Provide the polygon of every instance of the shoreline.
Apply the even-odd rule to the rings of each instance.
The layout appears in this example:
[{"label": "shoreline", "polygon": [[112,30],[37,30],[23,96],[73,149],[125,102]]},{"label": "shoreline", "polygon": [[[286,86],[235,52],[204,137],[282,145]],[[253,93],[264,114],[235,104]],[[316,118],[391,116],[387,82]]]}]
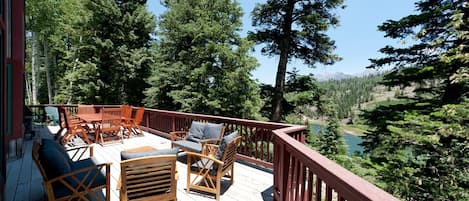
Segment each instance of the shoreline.
[{"label": "shoreline", "polygon": [[[362,134],[358,134],[355,132],[351,130],[344,128],[343,129],[344,125],[341,123],[339,123],[340,127],[339,126],[340,131],[341,131],[348,134],[359,137],[361,136],[365,136]],[[326,126],[326,122],[324,121],[319,120],[315,119],[308,119],[308,123],[313,124],[314,124],[322,126]]]}]

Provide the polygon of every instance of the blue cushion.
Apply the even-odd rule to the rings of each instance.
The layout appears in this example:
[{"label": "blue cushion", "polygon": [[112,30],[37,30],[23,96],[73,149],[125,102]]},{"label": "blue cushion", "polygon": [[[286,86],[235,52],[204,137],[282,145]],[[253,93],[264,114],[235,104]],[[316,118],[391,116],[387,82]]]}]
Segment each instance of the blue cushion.
[{"label": "blue cushion", "polygon": [[204,131],[206,123],[199,122],[195,121],[193,121],[191,125],[190,129],[186,138],[186,140],[198,142],[203,138]]},{"label": "blue cushion", "polygon": [[44,168],[46,174],[49,179],[52,179],[61,175],[71,172],[71,168],[70,159],[67,154],[67,157],[63,156],[65,155],[60,151],[61,150],[53,147],[55,146],[46,146],[51,144],[42,144],[39,150],[39,159],[41,164]]},{"label": "blue cushion", "polygon": [[222,157],[225,149],[228,143],[229,143],[238,136],[238,131],[235,131],[230,134],[226,136],[224,136],[217,150],[216,157],[217,159],[221,160]]},{"label": "blue cushion", "polygon": [[193,152],[201,153],[202,147],[201,143],[184,140],[180,140],[182,141],[172,141],[173,147],[179,147],[186,150]]},{"label": "blue cushion", "polygon": [[73,162],[67,152],[66,152],[65,148],[60,145],[57,141],[50,139],[42,139],[42,146],[46,146],[46,147],[55,149],[55,150],[59,151],[59,153],[62,157],[67,158],[68,158],[70,164],[71,163]]},{"label": "blue cushion", "polygon": [[[82,160],[72,163],[71,167],[72,171],[73,171],[88,167],[95,167],[90,171],[84,171],[74,175],[79,181],[85,180],[84,185],[87,186],[89,185],[91,189],[92,188],[102,185],[106,185],[106,178],[104,173],[100,172],[96,166],[97,162],[94,158],[90,158]],[[54,195],[58,198],[69,195],[73,193],[61,183],[55,183],[54,186]],[[70,177],[65,179],[75,190],[78,186],[78,183]],[[96,178],[91,182],[95,174],[97,174]],[[81,188],[79,191],[85,190]]]},{"label": "blue cushion", "polygon": [[223,127],[223,124],[219,124],[207,123],[204,130],[203,135],[203,139],[211,139],[215,138],[216,139],[220,138]]},{"label": "blue cushion", "polygon": [[125,160],[143,157],[150,156],[169,155],[176,155],[177,157],[178,149],[162,149],[164,150],[160,150],[141,152],[124,152],[126,151],[121,152],[121,160]]}]

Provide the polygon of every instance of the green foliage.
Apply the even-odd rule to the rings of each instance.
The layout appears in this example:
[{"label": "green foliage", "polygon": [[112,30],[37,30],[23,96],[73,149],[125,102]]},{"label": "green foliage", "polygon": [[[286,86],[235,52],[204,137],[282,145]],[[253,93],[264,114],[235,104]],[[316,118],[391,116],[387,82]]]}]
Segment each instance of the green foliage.
[{"label": "green foliage", "polygon": [[[295,67],[291,72],[288,72],[289,75],[286,82],[284,98],[282,102],[282,107],[284,112],[283,119],[287,122],[291,123],[298,121],[292,119],[299,119],[299,122],[304,123],[302,116],[313,117],[312,110],[313,106],[319,104],[319,99],[322,92],[317,85],[316,79],[311,75],[299,75],[298,71]],[[261,114],[265,117],[269,117],[272,110],[272,99],[274,92],[274,88],[270,85],[265,84],[261,86],[261,96],[264,101],[264,106],[261,111]]]},{"label": "green foliage", "polygon": [[329,97],[333,104],[341,106],[337,108],[338,117],[339,119],[346,118],[352,118],[354,115],[353,111],[354,107],[361,107],[362,104],[373,100],[373,95],[374,89],[382,80],[382,75],[369,75],[371,76],[356,77],[348,79],[336,80],[331,80],[317,83],[323,92],[325,97]]},{"label": "green foliage", "polygon": [[71,55],[71,65],[66,65],[64,81],[65,85],[61,92],[65,96],[71,96],[70,102],[75,102],[99,104],[113,104],[126,103],[139,105],[144,98],[143,91],[147,86],[144,80],[149,74],[150,65],[153,61],[152,55],[149,49],[151,40],[150,36],[155,28],[155,20],[151,13],[146,10],[146,1],[128,1],[98,0],[96,1],[87,1],[84,5],[84,9],[91,15],[83,22],[83,26],[74,25],[80,35],[79,41],[73,41],[73,47],[64,51],[66,55]]},{"label": "green foliage", "polygon": [[239,3],[230,0],[222,1],[214,1],[204,0],[200,1],[164,1],[167,11],[162,14],[159,24],[160,31],[158,34],[160,38],[155,48],[157,54],[155,63],[152,69],[152,76],[147,80],[150,86],[144,93],[148,96],[145,100],[145,106],[189,112],[219,115],[246,118],[258,118],[258,114],[261,104],[258,85],[250,77],[250,72],[257,67],[256,59],[248,55],[253,43],[239,36],[242,13]]},{"label": "green foliage", "polygon": [[322,135],[318,136],[319,138],[317,144],[317,150],[322,154],[334,160],[335,160],[346,154],[346,150],[347,148],[343,137],[343,133],[339,129],[339,122],[336,111],[336,106],[330,104],[324,107],[326,107],[327,124],[325,129]]},{"label": "green foliage", "polygon": [[389,20],[379,27],[389,37],[404,40],[411,37],[415,40],[409,47],[397,48],[387,46],[380,51],[388,56],[380,59],[373,59],[372,67],[380,67],[386,65],[394,65],[392,71],[384,77],[384,83],[389,86],[416,86],[416,96],[386,104],[378,105],[374,110],[365,112],[364,116],[370,126],[364,145],[373,162],[379,164],[378,171],[379,179],[386,184],[384,188],[395,195],[407,200],[469,200],[469,150],[469,123],[467,118],[469,114],[469,103],[468,99],[469,86],[466,73],[469,66],[468,52],[469,4],[462,0],[451,1],[445,0],[424,0],[416,3],[418,13],[407,16],[397,21]]},{"label": "green foliage", "polygon": [[339,60],[338,56],[332,53],[335,48],[334,41],[329,38],[325,33],[330,27],[338,25],[338,17],[331,12],[336,8],[342,5],[343,0],[331,0],[321,1],[313,0],[307,1],[291,0],[283,1],[269,0],[264,4],[257,4],[252,13],[253,17],[253,25],[256,29],[255,32],[250,32],[249,35],[256,43],[266,45],[261,49],[262,53],[272,56],[275,55],[280,55],[277,71],[276,81],[272,99],[272,109],[271,120],[276,121],[280,121],[283,113],[282,108],[285,90],[285,80],[287,65],[288,61],[293,58],[303,60],[305,64],[314,67],[314,64],[318,62],[327,65]]}]

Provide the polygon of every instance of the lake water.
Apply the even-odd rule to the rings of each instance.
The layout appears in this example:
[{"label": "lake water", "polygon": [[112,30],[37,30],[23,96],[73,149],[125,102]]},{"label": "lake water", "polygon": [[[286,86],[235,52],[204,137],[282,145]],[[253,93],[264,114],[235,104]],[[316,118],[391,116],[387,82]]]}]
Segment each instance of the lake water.
[{"label": "lake water", "polygon": [[[344,132],[343,134],[345,142],[347,145],[347,151],[349,155],[350,155],[355,152],[363,153],[364,150],[362,146],[358,145],[363,141],[360,137]],[[320,129],[325,129],[321,126],[316,124],[313,124],[312,127],[313,133],[316,134],[317,134]],[[324,130],[323,131],[324,133]]]}]

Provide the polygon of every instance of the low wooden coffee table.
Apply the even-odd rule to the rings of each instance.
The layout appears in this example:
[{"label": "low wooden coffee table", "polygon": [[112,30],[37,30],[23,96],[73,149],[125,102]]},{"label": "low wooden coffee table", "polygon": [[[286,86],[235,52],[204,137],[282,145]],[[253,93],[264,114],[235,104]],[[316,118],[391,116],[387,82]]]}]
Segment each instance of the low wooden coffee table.
[{"label": "low wooden coffee table", "polygon": [[151,146],[140,146],[142,147],[137,147],[123,150],[122,152],[132,153],[135,152],[147,152],[156,151],[157,149]]}]

